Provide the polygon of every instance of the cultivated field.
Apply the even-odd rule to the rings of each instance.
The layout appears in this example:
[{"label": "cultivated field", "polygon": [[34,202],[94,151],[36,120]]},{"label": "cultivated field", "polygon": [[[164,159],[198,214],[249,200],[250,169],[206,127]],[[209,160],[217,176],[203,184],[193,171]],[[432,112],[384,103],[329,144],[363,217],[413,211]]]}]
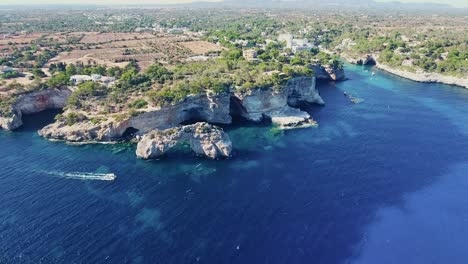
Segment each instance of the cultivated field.
[{"label": "cultivated field", "polygon": [[210,52],[214,52],[221,51],[222,47],[212,43],[204,41],[189,41],[185,42],[181,42],[180,45],[190,50],[193,54],[202,55]]},{"label": "cultivated field", "polygon": [[154,38],[155,36],[154,34],[148,33],[90,33],[85,36],[81,41],[81,43],[86,44],[101,43],[105,43],[124,40],[141,39],[145,39]]},{"label": "cultivated field", "polygon": [[80,62],[86,64],[104,64],[108,66],[123,66],[130,61],[136,61],[143,70],[153,63],[158,62],[166,64],[171,64],[185,59],[196,54],[204,54],[215,51],[221,51],[222,48],[214,44],[205,41],[193,40],[193,38],[182,35],[153,34],[145,33],[131,33],[105,34],[89,33],[81,39],[80,43],[95,43],[90,46],[82,46],[78,44],[74,46],[72,51],[61,52],[58,56],[49,61],[55,63],[62,62],[67,64]]}]

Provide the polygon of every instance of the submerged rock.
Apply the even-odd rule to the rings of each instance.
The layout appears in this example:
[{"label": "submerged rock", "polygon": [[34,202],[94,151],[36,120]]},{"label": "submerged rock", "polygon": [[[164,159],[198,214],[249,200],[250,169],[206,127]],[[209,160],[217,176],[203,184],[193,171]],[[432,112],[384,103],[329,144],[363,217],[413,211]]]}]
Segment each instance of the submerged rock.
[{"label": "submerged rock", "polygon": [[232,144],[227,134],[218,127],[209,124],[204,122],[200,122],[192,125],[188,125],[164,130],[155,130],[148,133],[143,136],[137,147],[136,155],[141,158],[146,159],[154,159],[163,155],[169,150],[174,147],[179,143],[188,142],[191,148],[196,154],[208,157],[212,159],[227,157],[231,156]]},{"label": "submerged rock", "polygon": [[360,103],[364,102],[364,99],[356,97],[350,94],[345,91],[344,93],[344,97],[345,96],[349,99],[351,103],[356,104],[360,104]]}]

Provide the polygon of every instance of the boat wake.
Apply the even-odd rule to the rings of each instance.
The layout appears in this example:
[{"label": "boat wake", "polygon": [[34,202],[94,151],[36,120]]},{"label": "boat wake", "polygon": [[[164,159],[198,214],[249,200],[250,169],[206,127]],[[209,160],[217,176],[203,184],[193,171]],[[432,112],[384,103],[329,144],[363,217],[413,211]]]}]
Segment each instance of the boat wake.
[{"label": "boat wake", "polygon": [[81,180],[95,180],[108,181],[112,181],[116,179],[116,175],[112,173],[95,173],[75,172],[70,172],[54,171],[45,172],[47,173],[47,174],[58,177],[63,178]]}]

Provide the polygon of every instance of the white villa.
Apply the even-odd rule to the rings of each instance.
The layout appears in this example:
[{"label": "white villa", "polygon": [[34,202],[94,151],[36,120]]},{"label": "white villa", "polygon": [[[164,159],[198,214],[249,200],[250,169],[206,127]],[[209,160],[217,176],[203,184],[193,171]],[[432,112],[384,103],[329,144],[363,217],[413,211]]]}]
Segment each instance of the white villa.
[{"label": "white villa", "polygon": [[98,74],[92,74],[91,76],[87,75],[75,75],[70,77],[70,81],[72,81],[74,85],[78,85],[78,84],[89,81],[98,82],[108,85],[109,85],[116,81],[116,78],[114,77],[110,77],[102,76]]},{"label": "white villa", "polygon": [[292,34],[280,34],[278,38],[279,43],[280,42],[286,42],[286,48],[287,48],[291,49],[293,53],[296,53],[301,51],[313,49],[314,45],[309,43],[308,39],[304,38],[305,39],[298,39],[294,38]]}]

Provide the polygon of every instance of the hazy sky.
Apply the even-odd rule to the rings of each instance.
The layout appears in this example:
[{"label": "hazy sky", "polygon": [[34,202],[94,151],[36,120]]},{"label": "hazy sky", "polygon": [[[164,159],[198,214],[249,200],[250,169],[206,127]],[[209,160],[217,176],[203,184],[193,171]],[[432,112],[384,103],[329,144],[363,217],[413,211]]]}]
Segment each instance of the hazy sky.
[{"label": "hazy sky", "polygon": [[[132,1],[124,0],[70,0],[66,1],[62,0],[0,0],[0,4],[65,4],[63,3],[73,4],[77,3],[82,4],[129,4],[127,3],[136,4],[157,4],[184,3],[196,1],[210,2],[223,1],[221,0],[136,0]],[[460,7],[468,7],[468,0],[400,0],[400,2],[410,2],[421,3],[428,2],[449,4],[453,6]],[[382,2],[394,1],[395,0],[376,0]]]}]

